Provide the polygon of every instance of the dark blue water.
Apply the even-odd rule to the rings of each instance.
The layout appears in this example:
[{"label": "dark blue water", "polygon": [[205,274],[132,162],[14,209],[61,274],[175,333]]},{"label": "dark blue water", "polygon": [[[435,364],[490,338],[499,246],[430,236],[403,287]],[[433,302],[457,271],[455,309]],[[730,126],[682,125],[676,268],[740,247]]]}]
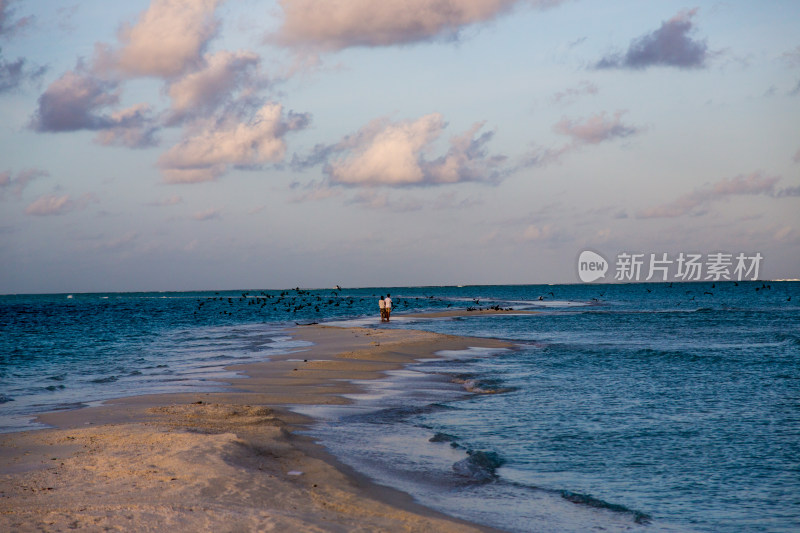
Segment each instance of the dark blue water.
[{"label": "dark blue water", "polygon": [[[373,477],[408,491],[425,503],[464,517],[514,531],[800,531],[800,282],[717,283],[670,284],[392,288],[397,318],[388,326],[377,323],[376,289],[206,293],[0,297],[0,387],[2,420],[8,430],[24,425],[30,412],[122,395],[192,389],[212,390],[230,377],[224,367],[233,363],[264,359],[279,351],[303,348],[284,335],[284,326],[314,321],[361,323],[513,340],[516,349],[442,354],[372,384],[353,407],[317,411],[326,421],[314,430],[333,452]],[[536,314],[433,319],[402,319],[405,311],[497,306],[538,310]]]}]

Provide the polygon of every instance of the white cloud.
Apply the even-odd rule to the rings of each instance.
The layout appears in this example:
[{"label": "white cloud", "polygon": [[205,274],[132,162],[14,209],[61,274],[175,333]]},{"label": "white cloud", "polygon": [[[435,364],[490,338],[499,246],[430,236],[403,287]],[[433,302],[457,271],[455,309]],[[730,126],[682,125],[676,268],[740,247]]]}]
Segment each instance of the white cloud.
[{"label": "white cloud", "polygon": [[226,172],[233,166],[248,166],[280,162],[284,157],[286,150],[285,136],[288,132],[305,128],[309,116],[290,112],[285,118],[281,104],[269,103],[257,110],[249,120],[244,120],[236,114],[230,114],[199,121],[192,125],[190,135],[161,156],[158,163],[167,182],[176,183],[192,183],[214,180]]},{"label": "white cloud", "polygon": [[449,151],[441,157],[431,159],[430,155],[434,150],[434,144],[447,126],[441,114],[432,113],[413,120],[392,122],[387,119],[376,119],[354,134],[346,137],[337,144],[316,149],[321,155],[311,156],[315,161],[328,160],[325,171],[332,183],[353,186],[398,186],[443,184],[470,181],[495,181],[499,179],[505,157],[488,155],[485,147],[494,135],[490,132],[475,137],[484,124],[477,124],[462,134],[451,138]]}]

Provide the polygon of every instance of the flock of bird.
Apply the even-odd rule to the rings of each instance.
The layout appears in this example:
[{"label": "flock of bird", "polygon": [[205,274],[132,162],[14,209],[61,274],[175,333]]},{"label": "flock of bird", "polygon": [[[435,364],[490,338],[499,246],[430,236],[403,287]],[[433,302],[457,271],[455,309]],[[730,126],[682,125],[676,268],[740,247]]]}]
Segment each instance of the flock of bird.
[{"label": "flock of bird", "polygon": [[[212,297],[198,300],[194,315],[198,315],[207,306],[212,307],[220,315],[232,315],[231,307],[244,305],[251,306],[256,306],[260,309],[268,308],[273,311],[282,311],[288,314],[295,314],[301,311],[319,313],[326,309],[335,308],[352,309],[357,306],[361,307],[364,302],[374,302],[376,311],[378,307],[378,296],[373,294],[372,298],[348,296],[340,296],[338,285],[337,290],[333,290],[329,293],[323,295],[318,291],[309,291],[298,288],[282,291],[276,294],[272,294],[262,291],[257,293],[243,292],[238,296],[220,296],[218,292]],[[434,296],[396,299],[393,304],[394,309],[411,308],[417,305],[409,300],[433,300]],[[219,304],[227,305],[220,311]]]},{"label": "flock of bird", "polygon": [[[261,309],[269,308],[275,311],[282,311],[288,314],[295,314],[301,311],[320,313],[332,307],[352,310],[356,305],[363,310],[363,304],[374,300],[377,308],[377,294],[370,298],[349,296],[340,296],[341,287],[338,286],[327,295],[298,288],[285,290],[274,295],[263,291],[256,293],[242,292],[240,296],[220,296],[218,292],[212,297],[199,300],[194,315],[200,313],[206,305],[216,303],[213,309],[223,316],[233,314],[229,309],[219,309],[219,304],[227,304],[228,308],[237,305],[257,306]],[[418,301],[445,301],[431,295],[419,297],[399,298],[393,303],[395,309],[422,308]],[[498,304],[482,307],[480,299],[473,299],[473,305],[466,306],[466,311],[487,310],[512,310],[511,306],[505,309]],[[771,290],[772,286],[763,282],[760,287],[755,287],[756,292]],[[605,296],[604,292],[593,298],[592,302],[599,302]],[[687,290],[686,294],[691,295],[690,302],[696,299],[695,291]],[[715,296],[711,290],[703,290],[703,296]],[[541,294],[537,299],[542,302],[547,297]],[[716,283],[711,283],[710,289],[716,289]],[[555,298],[555,293],[549,292],[547,296]],[[446,308],[451,308],[453,304],[447,303]],[[647,293],[652,293],[652,289],[646,288]],[[666,288],[674,288],[671,282]],[[738,288],[739,282],[733,282]],[[791,302],[791,295],[786,299]]]}]

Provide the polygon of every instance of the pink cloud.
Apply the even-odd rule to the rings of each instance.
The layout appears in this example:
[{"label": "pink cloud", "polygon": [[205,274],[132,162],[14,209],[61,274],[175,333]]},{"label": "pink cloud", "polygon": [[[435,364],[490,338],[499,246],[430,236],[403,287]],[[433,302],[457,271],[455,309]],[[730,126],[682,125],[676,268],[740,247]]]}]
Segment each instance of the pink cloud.
[{"label": "pink cloud", "polygon": [[553,130],[558,133],[570,136],[575,143],[590,144],[597,144],[609,140],[631,136],[639,132],[639,128],[623,124],[621,120],[624,111],[618,111],[611,117],[607,117],[605,113],[596,114],[581,122],[567,119],[563,119],[554,126]]},{"label": "pink cloud", "polygon": [[206,221],[221,218],[221,210],[212,208],[203,211],[197,212],[191,216],[192,218],[198,221]]},{"label": "pink cloud", "polygon": [[149,76],[172,78],[200,65],[205,47],[216,34],[218,26],[214,13],[221,0],[153,0],[148,9],[142,13],[136,24],[123,26],[119,33],[120,49],[114,50],[110,46],[101,44],[96,47],[95,65],[103,73],[118,72],[130,77]]},{"label": "pink cloud", "polygon": [[775,190],[775,185],[781,178],[763,176],[759,173],[753,173],[749,175],[740,175],[733,178],[727,178],[679,197],[671,202],[640,211],[636,214],[636,218],[673,218],[689,214],[696,215],[703,215],[709,210],[712,203],[723,200],[731,196],[742,195],[766,195],[771,196],[780,195]]},{"label": "pink cloud", "polygon": [[149,104],[139,104],[110,114],[111,125],[100,131],[95,140],[100,144],[108,146],[113,145],[125,146],[131,148],[145,148],[157,145],[156,134],[161,128],[154,122]]},{"label": "pink cloud", "polygon": [[492,20],[520,4],[528,4],[541,8],[552,7],[564,0],[532,0],[525,2],[518,0],[450,0],[446,2],[439,0],[349,0],[345,2],[332,2],[328,0],[279,0],[284,14],[283,24],[272,39],[285,46],[329,50],[335,50],[358,46],[386,46],[440,39],[455,39],[463,27]]},{"label": "pink cloud", "polygon": [[604,112],[599,113],[582,120],[575,120],[564,118],[552,127],[554,132],[571,137],[572,142],[557,148],[535,146],[525,154],[517,164],[517,168],[540,167],[559,162],[566,155],[580,149],[586,145],[593,145],[608,141],[631,136],[641,133],[642,128],[623,123],[621,118],[625,111],[617,111],[611,118]]},{"label": "pink cloud", "polygon": [[25,213],[29,215],[42,216],[63,215],[76,208],[76,204],[69,195],[63,195],[59,196],[53,195],[43,195],[38,198],[26,208]]},{"label": "pink cloud", "polygon": [[257,110],[248,121],[237,115],[230,114],[197,121],[191,125],[189,136],[161,156],[158,162],[166,181],[170,183],[194,183],[214,180],[234,166],[249,166],[282,161],[286,150],[284,137],[288,132],[303,129],[308,124],[309,116],[289,112],[285,117],[281,104],[269,103]]},{"label": "pink cloud", "polygon": [[392,122],[385,118],[373,120],[356,133],[346,137],[336,144],[324,147],[318,147],[310,159],[314,165],[326,161],[325,171],[332,184],[355,186],[390,186],[433,185],[471,181],[495,181],[500,178],[505,157],[489,155],[485,147],[494,135],[490,132],[477,135],[483,124],[479,122],[465,132],[450,139],[450,147],[446,153],[438,158],[430,159],[429,155],[434,149],[434,144],[447,126],[441,114],[432,113],[413,120]]},{"label": "pink cloud", "polygon": [[173,120],[188,114],[195,114],[199,112],[213,110],[223,103],[229,94],[249,80],[249,74],[260,62],[259,56],[252,52],[242,51],[234,53],[223,51],[214,54],[205,56],[202,67],[196,71],[190,72],[170,84],[168,92],[172,101]]},{"label": "pink cloud", "polygon": [[546,224],[541,226],[531,225],[527,226],[523,233],[523,239],[527,241],[542,241],[551,239],[554,235],[554,230],[552,224]]},{"label": "pink cloud", "polygon": [[19,199],[26,187],[34,180],[41,177],[49,176],[48,172],[41,169],[32,168],[18,172],[14,177],[10,171],[0,172],[0,199],[4,199],[7,192]]}]

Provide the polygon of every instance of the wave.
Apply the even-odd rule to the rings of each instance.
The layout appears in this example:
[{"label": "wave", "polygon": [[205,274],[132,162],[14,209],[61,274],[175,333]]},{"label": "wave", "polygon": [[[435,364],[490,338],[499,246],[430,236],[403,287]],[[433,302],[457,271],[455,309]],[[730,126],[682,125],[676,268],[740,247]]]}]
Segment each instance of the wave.
[{"label": "wave", "polygon": [[499,386],[502,381],[495,379],[485,379],[466,377],[457,377],[450,380],[454,383],[462,385],[467,392],[478,394],[500,394],[510,392],[517,390],[513,387],[507,387]]},{"label": "wave", "polygon": [[14,401],[14,398],[2,393],[0,393],[0,404],[9,402]]},{"label": "wave", "polygon": [[113,375],[108,377],[93,379],[95,380],[91,380],[92,383],[101,384],[116,382],[119,378],[117,376]]},{"label": "wave", "polygon": [[620,513],[629,514],[633,516],[635,522],[639,524],[648,524],[651,520],[651,516],[645,513],[631,509],[619,504],[610,503],[587,494],[577,493],[565,490],[559,491],[562,498],[573,503],[581,505],[585,505],[596,508],[609,510]]},{"label": "wave", "polygon": [[503,465],[505,461],[500,455],[495,452],[489,451],[480,451],[467,450],[468,457],[453,464],[451,469],[461,476],[469,478],[474,481],[482,483],[486,483],[498,479],[496,469]]},{"label": "wave", "polygon": [[446,433],[438,432],[433,435],[428,441],[434,443],[445,442],[450,442],[453,446],[457,440],[457,437]]}]

